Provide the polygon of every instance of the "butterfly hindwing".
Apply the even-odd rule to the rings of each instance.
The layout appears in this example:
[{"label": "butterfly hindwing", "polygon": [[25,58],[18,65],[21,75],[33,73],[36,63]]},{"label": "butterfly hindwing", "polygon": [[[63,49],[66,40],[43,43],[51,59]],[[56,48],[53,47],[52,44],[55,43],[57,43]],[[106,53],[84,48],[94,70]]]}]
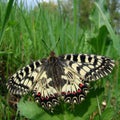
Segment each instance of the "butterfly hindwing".
[{"label": "butterfly hindwing", "polygon": [[58,96],[57,91],[54,86],[51,85],[52,82],[53,84],[52,78],[48,77],[48,74],[47,76],[45,69],[44,71],[40,76],[38,72],[38,77],[36,79],[36,83],[33,89],[33,94],[35,98],[35,100],[39,103],[40,103],[41,106],[46,109],[51,109],[58,104],[59,104]]},{"label": "butterfly hindwing", "polygon": [[83,100],[84,100],[88,92],[89,83],[85,81],[84,82],[84,78],[82,78],[82,76],[77,73],[69,66],[65,66],[64,69],[64,75],[61,76],[62,80],[63,80],[63,79],[67,81],[62,88],[61,91],[62,96],[64,96],[64,101],[68,103],[74,104],[75,103],[79,103]]}]

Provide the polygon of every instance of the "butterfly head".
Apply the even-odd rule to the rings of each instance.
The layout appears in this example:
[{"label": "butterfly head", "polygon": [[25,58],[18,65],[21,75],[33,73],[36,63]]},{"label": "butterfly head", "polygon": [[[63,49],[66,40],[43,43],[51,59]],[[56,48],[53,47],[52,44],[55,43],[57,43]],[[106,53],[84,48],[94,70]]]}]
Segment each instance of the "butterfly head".
[{"label": "butterfly head", "polygon": [[53,51],[50,52],[50,57],[55,57],[55,52]]},{"label": "butterfly head", "polygon": [[52,50],[48,59],[49,62],[52,63],[56,62],[57,61],[57,57],[55,56],[55,52],[53,51]]}]

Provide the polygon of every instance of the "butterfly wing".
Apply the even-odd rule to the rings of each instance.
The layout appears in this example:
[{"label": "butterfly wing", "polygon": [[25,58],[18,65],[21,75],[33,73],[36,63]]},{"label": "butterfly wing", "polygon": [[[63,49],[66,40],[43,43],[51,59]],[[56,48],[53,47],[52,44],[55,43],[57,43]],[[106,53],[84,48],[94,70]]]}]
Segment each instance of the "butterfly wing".
[{"label": "butterfly wing", "polygon": [[46,72],[47,72],[47,67],[45,64],[44,66],[45,62],[44,60],[43,64],[41,61],[36,61],[31,64],[24,67],[16,73],[8,80],[7,87],[10,93],[14,95],[18,95],[20,96],[26,94],[30,91],[33,93],[33,97],[34,96],[36,101],[40,103],[42,107],[46,109],[50,109],[58,104],[59,104],[57,93],[57,91],[54,87],[53,81],[52,78],[50,78]]},{"label": "butterfly wing", "polygon": [[[23,95],[26,94],[32,89],[36,79],[37,75],[36,73],[41,70],[41,65],[42,65],[41,61],[37,61],[35,62],[31,63],[33,64],[28,65],[25,67],[24,67],[21,69],[19,71],[9,78],[7,85],[7,88],[11,94],[19,95]],[[38,74],[42,74],[42,70],[41,72]]]},{"label": "butterfly wing", "polygon": [[114,61],[108,58],[101,56],[91,55],[83,54],[79,54],[75,55],[72,54],[68,55],[61,56],[58,58],[62,60],[60,61],[65,61],[62,63],[66,63],[64,67],[63,66],[64,71],[64,75],[61,76],[61,78],[67,81],[62,88],[61,93],[63,97],[64,95],[64,101],[72,104],[73,103],[79,103],[83,100],[84,100],[89,90],[89,82],[92,80],[96,80],[105,76],[109,74],[112,70],[114,66]]},{"label": "butterfly wing", "polygon": [[89,85],[89,84],[86,80],[85,82],[83,76],[82,76],[79,74],[73,69],[69,66],[65,66],[64,68],[63,66],[64,71],[64,75],[61,76],[61,79],[65,81],[66,79],[66,81],[61,90],[61,94],[63,97],[65,102],[73,104],[74,103],[80,103],[83,99],[84,101],[86,94],[87,96]]},{"label": "butterfly wing", "polygon": [[76,73],[80,74],[84,79],[89,81],[92,80],[96,80],[101,78],[109,74],[109,72],[110,74],[112,70],[115,65],[114,60],[112,60],[109,58],[102,56],[91,55],[83,54],[77,54],[75,55],[71,54],[67,54],[69,55],[60,56],[60,58],[66,60],[67,64],[67,65],[71,67],[71,69],[74,69]]}]

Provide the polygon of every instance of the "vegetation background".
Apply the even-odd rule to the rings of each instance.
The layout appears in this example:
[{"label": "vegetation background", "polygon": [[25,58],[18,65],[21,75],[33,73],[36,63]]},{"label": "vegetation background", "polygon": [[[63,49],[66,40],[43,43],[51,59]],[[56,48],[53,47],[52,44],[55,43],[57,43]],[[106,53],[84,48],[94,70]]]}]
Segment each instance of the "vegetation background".
[{"label": "vegetation background", "polygon": [[[25,7],[23,2],[21,1],[19,5],[17,0],[0,0],[0,120],[24,120],[28,119],[37,120],[78,120],[120,120],[120,55],[120,0],[70,0],[62,1],[58,0],[56,5],[53,1],[48,3],[44,2],[39,3],[33,8]],[[19,69],[34,60],[41,59],[48,56],[51,50],[55,51],[57,55],[65,54],[70,53],[79,53],[98,54],[108,56],[116,61],[116,65],[113,72],[108,76],[96,82],[92,83],[90,92],[87,97],[85,101],[78,105],[74,106],[73,109],[71,105],[61,104],[62,108],[58,109],[58,112],[51,114],[45,111],[34,102],[28,100],[24,101],[22,98],[17,105],[17,110],[14,106],[16,101],[13,98],[12,100],[6,88],[6,83],[9,77]],[[47,44],[48,48],[44,45],[43,40]],[[60,40],[57,46],[55,45],[60,38]]]}]

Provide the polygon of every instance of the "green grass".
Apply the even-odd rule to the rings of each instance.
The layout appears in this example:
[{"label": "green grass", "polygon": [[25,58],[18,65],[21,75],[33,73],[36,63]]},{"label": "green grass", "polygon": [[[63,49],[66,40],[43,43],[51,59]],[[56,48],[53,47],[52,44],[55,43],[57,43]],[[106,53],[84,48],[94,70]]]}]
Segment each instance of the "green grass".
[{"label": "green grass", "polygon": [[[10,0],[8,5],[1,2],[0,7],[0,16],[1,20],[0,25],[0,86],[0,119],[7,119],[9,120],[13,118],[20,120],[24,120],[26,118],[36,120],[43,119],[66,120],[88,120],[93,118],[95,120],[108,120],[110,119],[115,120],[119,120],[120,116],[120,91],[119,93],[120,85],[120,54],[119,50],[120,50],[119,36],[115,34],[115,33],[110,24],[106,15],[101,8],[102,5],[98,3],[95,3],[95,9],[90,15],[91,24],[91,28],[81,28],[78,23],[78,18],[77,13],[79,10],[77,1],[74,1],[74,8],[71,14],[73,16],[73,20],[68,17],[64,17],[64,13],[62,13],[59,6],[58,8],[51,4],[45,7],[40,5],[39,7],[33,10],[27,11],[23,6],[19,7],[15,4],[12,6],[14,0]],[[51,115],[39,107],[36,103],[28,101],[23,102],[22,98],[18,104],[18,109],[16,110],[11,107],[9,103],[10,97],[9,93],[7,92],[5,84],[10,76],[22,67],[28,64],[34,60],[41,59],[48,56],[51,50],[54,50],[57,55],[65,54],[70,53],[80,53],[99,54],[108,56],[116,60],[116,65],[114,70],[111,75],[108,76],[99,81],[93,83],[92,87],[85,101],[80,104],[73,107],[65,104],[61,105],[58,110],[59,114],[55,113]],[[106,99],[107,106],[103,111],[101,103]],[[43,41],[46,43],[48,47],[42,42]],[[20,109],[20,117],[18,114]],[[58,45],[56,44],[59,39]]]}]

